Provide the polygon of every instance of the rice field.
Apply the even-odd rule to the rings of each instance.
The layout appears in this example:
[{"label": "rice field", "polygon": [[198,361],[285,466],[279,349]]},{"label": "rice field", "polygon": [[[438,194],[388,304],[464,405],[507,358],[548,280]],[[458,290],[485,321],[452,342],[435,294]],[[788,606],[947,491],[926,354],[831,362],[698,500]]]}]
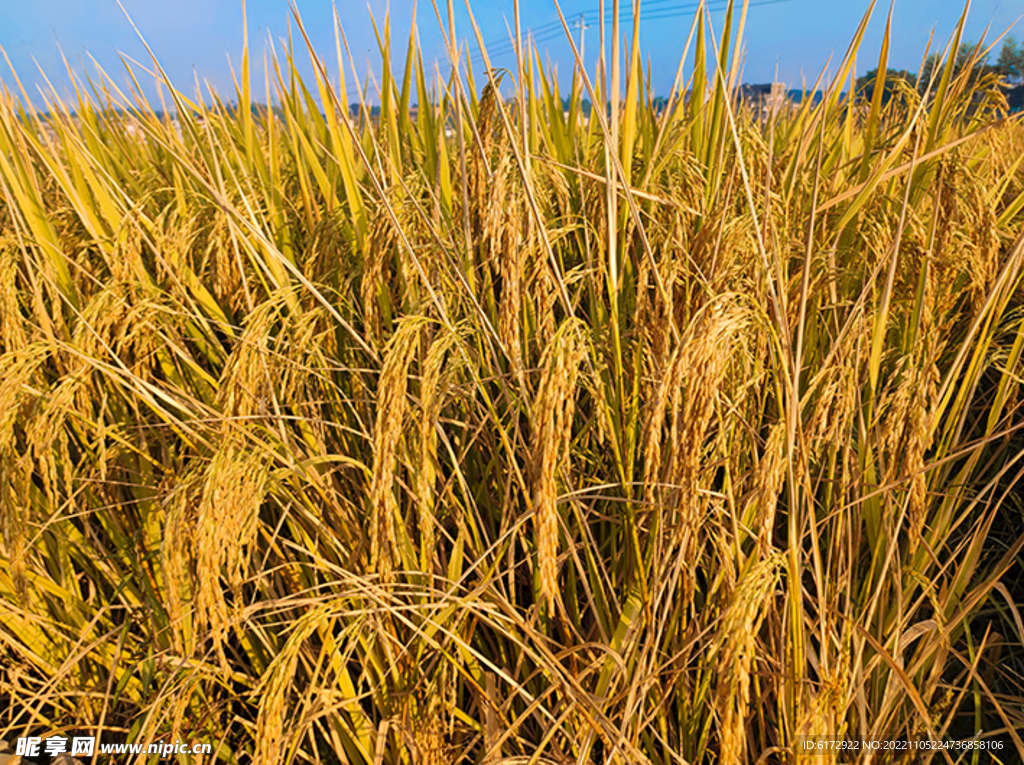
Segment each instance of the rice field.
[{"label": "rice field", "polygon": [[[976,740],[1000,749],[914,751],[909,762],[1012,763],[1024,759],[1024,491],[1024,125],[1009,114],[995,78],[953,72],[965,22],[932,49],[943,57],[922,90],[876,82],[872,101],[847,96],[866,60],[863,22],[820,98],[767,111],[738,100],[746,6],[735,5],[720,26],[698,10],[671,94],[655,103],[636,31],[610,24],[598,67],[557,73],[521,32],[511,72],[466,56],[482,37],[440,9],[451,61],[440,73],[424,62],[415,36],[379,25],[382,69],[375,91],[356,81],[342,33],[328,59],[312,49],[297,16],[290,46],[266,58],[260,93],[247,44],[231,95],[175,90],[157,63],[77,82],[76,98],[32,99],[11,76],[0,100],[0,739],[80,733],[118,742],[199,741],[213,744],[213,757],[177,756],[183,762],[521,765],[795,763],[802,736],[890,740]],[[800,759],[801,763],[889,762],[894,753],[862,751]],[[161,82],[167,109],[143,95],[154,77]],[[876,66],[886,73],[890,29]]]}]

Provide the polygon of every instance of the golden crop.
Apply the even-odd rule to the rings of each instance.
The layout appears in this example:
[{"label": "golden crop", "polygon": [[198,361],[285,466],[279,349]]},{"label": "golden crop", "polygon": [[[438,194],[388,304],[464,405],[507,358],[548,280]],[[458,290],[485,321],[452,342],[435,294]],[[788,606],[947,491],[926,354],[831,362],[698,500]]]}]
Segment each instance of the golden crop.
[{"label": "golden crop", "polygon": [[[745,8],[735,7],[715,34],[700,10],[668,105],[654,105],[635,34],[625,53],[560,83],[526,42],[500,88],[488,63],[472,68],[453,42],[451,72],[432,80],[411,33],[402,76],[392,74],[389,28],[382,26],[379,120],[349,115],[343,52],[330,72],[310,48],[315,81],[300,78],[293,53],[269,59],[263,108],[251,92],[247,48],[232,105],[170,88],[177,123],[105,75],[38,109],[17,86],[0,94],[0,738],[80,732],[114,741],[207,740],[223,763],[790,763],[796,736],[1003,740],[998,762],[1024,757],[1024,645],[1021,522],[1024,230],[1024,127],[1007,113],[996,83],[940,65],[923,95],[904,87],[890,101],[849,99],[863,24],[823,99],[766,111],[737,99]],[[923,752],[919,761],[953,762],[959,754]]]}]

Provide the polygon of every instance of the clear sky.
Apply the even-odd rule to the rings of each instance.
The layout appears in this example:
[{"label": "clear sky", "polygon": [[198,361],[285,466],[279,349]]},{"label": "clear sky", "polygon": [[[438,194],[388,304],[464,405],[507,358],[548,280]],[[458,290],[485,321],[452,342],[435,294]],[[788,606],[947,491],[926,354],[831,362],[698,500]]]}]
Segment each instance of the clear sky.
[{"label": "clear sky", "polygon": [[[79,71],[93,71],[89,53],[120,83],[123,79],[118,51],[145,62],[145,51],[116,0],[0,0],[0,43],[31,93],[41,80],[35,61],[64,89],[66,81],[60,50]],[[803,77],[812,84],[830,56],[838,63],[868,5],[867,0],[755,0],[749,12],[745,41],[747,82],[771,82],[777,68],[779,81],[798,87]],[[192,94],[195,77],[210,81],[227,100],[233,93],[228,57],[237,64],[242,44],[242,0],[121,0],[178,88]],[[954,0],[896,0],[891,66],[917,70],[931,30],[940,44],[945,44],[964,6]],[[651,63],[656,94],[668,91],[689,30],[693,5],[687,0],[644,0],[641,14],[652,17],[641,25],[641,45]],[[380,60],[370,18],[384,19],[387,0],[337,0],[337,9],[358,68],[364,72]],[[569,73],[571,60],[568,45],[558,29],[553,0],[521,0],[523,26],[533,29],[561,71]],[[288,33],[288,0],[248,0],[249,33],[259,67],[267,39],[278,43]],[[1024,0],[975,0],[970,11],[967,38],[977,41],[991,24],[990,39],[1005,31],[1024,11]],[[298,8],[320,54],[333,64],[334,46],[331,0],[297,0]],[[496,54],[508,49],[504,19],[512,20],[512,0],[476,0],[473,8],[488,43],[494,42]],[[419,35],[427,62],[445,56],[431,0],[419,0]],[[598,0],[562,0],[563,11],[570,20],[587,19],[587,59],[597,49]],[[875,65],[888,5],[878,5],[857,66],[861,73]],[[391,0],[392,29],[398,54],[403,53],[412,16],[413,0]],[[463,0],[454,0],[459,38],[473,35]],[[0,61],[0,78],[10,86],[14,80]],[[514,60],[508,54],[496,56],[495,64],[509,66]],[[710,0],[711,8],[722,7],[722,0]],[[1024,27],[1022,22],[1014,30],[1020,38]]]}]

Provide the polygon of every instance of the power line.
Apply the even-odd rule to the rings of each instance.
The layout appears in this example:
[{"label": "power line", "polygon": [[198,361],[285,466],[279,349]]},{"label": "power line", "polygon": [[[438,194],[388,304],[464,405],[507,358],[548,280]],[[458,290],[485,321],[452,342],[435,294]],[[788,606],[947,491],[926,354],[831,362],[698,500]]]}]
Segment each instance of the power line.
[{"label": "power line", "polygon": [[[640,19],[641,23],[646,21],[672,18],[696,12],[701,4],[693,2],[666,8],[656,8],[653,12],[641,13]],[[535,43],[550,40],[565,34],[559,19],[555,21],[529,28],[526,31]],[[513,51],[515,47],[514,39],[504,38],[485,45],[488,53],[495,56],[501,56]],[[707,6],[709,11],[725,10],[728,6],[727,0],[713,0]],[[630,23],[632,19],[632,3],[626,8],[620,9],[620,23]],[[579,14],[580,17],[594,19],[601,17],[601,8],[597,7]],[[604,21],[606,25],[611,25],[614,19],[614,12],[609,3],[605,6]],[[679,1],[677,0],[650,0],[644,5],[644,10],[653,5]],[[482,58],[479,48],[474,54],[474,58]]]},{"label": "power line", "polygon": [[[532,27],[525,30],[536,35],[545,34],[552,29],[562,30],[561,20],[556,20]],[[601,16],[601,7],[594,7],[586,11],[575,14],[568,14],[567,18],[577,17],[581,18],[588,17],[592,18]],[[632,18],[632,4],[626,0],[620,10],[620,21],[627,21]],[[679,1],[677,0],[645,0],[642,8],[646,11],[652,6],[656,6]],[[611,0],[605,3],[603,16],[605,21],[610,24],[614,16],[614,10],[611,5]],[[712,3],[720,3],[720,8],[709,8],[709,10],[724,10],[726,5],[722,4],[726,0],[711,0]],[[695,10],[699,7],[699,3],[688,3],[687,5],[677,7]],[[492,41],[492,44],[508,43],[507,38],[499,41]],[[641,21],[648,19],[648,13],[643,13]],[[657,7],[656,12],[671,10]],[[569,26],[577,26],[578,22]]]},{"label": "power line", "polygon": [[[695,2],[651,9],[650,6],[668,4],[679,0],[649,0],[643,6],[639,19],[641,24],[650,21],[673,19],[693,14],[699,9],[700,4]],[[528,28],[523,32],[524,42],[526,37],[535,45],[565,37],[565,32],[559,19],[548,23]],[[515,51],[516,43],[514,39],[504,38],[484,45],[489,57],[493,59],[505,56]],[[579,29],[581,23],[586,25],[583,29],[592,27],[590,20],[596,20],[601,17],[601,8],[597,7],[574,15],[580,20],[574,23],[566,21],[572,27]],[[713,0],[704,4],[708,12],[715,12],[726,10],[729,4],[727,0]],[[633,18],[632,4],[628,2],[628,7],[620,10],[620,23],[630,24]],[[774,5],[789,2],[789,0],[762,0],[750,3],[748,7],[757,7]],[[609,8],[610,2],[605,7],[604,21],[606,25],[611,25],[614,19],[614,10]],[[472,59],[479,63],[483,58],[482,53],[478,47],[471,55]]]}]

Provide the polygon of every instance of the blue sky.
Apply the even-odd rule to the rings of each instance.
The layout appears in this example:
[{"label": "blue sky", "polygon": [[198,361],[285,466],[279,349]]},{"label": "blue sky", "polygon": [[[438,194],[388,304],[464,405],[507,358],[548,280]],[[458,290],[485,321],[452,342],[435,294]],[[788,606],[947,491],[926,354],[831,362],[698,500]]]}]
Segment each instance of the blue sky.
[{"label": "blue sky", "polygon": [[[32,94],[41,80],[35,61],[63,90],[67,83],[60,51],[80,70],[93,71],[89,53],[120,83],[123,79],[118,51],[146,62],[145,50],[115,0],[0,0],[0,43]],[[866,0],[776,0],[750,9],[745,40],[747,82],[770,82],[777,68],[780,81],[799,87],[802,77],[812,84],[830,56],[838,63],[867,6]],[[233,91],[227,57],[237,64],[242,42],[242,0],[121,0],[178,88],[192,94],[195,77],[210,81],[228,99]],[[945,43],[964,6],[945,0],[896,0],[891,66],[916,70],[932,29],[940,43]],[[691,18],[687,0],[644,0],[645,13],[661,17],[641,24],[641,44],[651,63],[656,93],[667,92],[686,39]],[[387,0],[337,0],[337,8],[358,69],[364,72],[379,60],[370,18],[384,19]],[[287,0],[248,0],[249,33],[261,68],[266,39],[278,41],[287,34],[289,13]],[[1000,34],[1024,12],[1023,0],[974,0],[969,17],[968,39],[978,40],[991,24],[990,38]],[[334,51],[331,0],[297,0],[297,5],[319,53],[333,63]],[[474,10],[487,42],[506,40],[505,19],[512,20],[512,0],[475,1]],[[420,0],[418,13],[421,42],[427,62],[445,56],[430,0]],[[557,20],[553,0],[521,0],[523,26],[537,29],[542,38]],[[563,11],[573,21],[583,13],[591,27],[587,32],[588,60],[597,47],[597,0],[562,0]],[[857,66],[861,73],[875,64],[888,5],[878,6]],[[390,1],[395,47],[403,52],[412,16],[413,0]],[[565,39],[555,37],[542,43],[562,72],[569,72],[571,59]],[[472,35],[463,0],[454,0],[459,37]],[[10,86],[14,80],[0,61],[0,78]],[[494,63],[509,66],[512,59],[506,55]],[[1024,36],[1023,22],[1015,27],[1018,38]]]}]

